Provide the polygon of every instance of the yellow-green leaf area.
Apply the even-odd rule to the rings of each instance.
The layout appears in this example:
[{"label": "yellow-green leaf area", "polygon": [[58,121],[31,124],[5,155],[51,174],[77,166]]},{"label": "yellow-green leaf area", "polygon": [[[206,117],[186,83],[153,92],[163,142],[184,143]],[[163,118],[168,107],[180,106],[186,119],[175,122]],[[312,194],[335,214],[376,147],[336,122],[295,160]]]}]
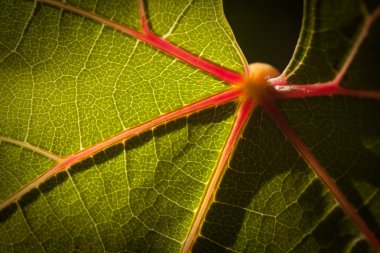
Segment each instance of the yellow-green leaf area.
[{"label": "yellow-green leaf area", "polygon": [[163,0],[157,1],[148,1],[148,16],[154,32],[181,47],[193,53],[218,64],[219,65],[238,72],[243,72],[242,64],[245,59],[224,16],[222,1],[208,0],[183,0],[179,1]]},{"label": "yellow-green leaf area", "polygon": [[[30,17],[25,23],[17,45],[7,48],[7,55],[0,64],[1,90],[1,113],[4,119],[1,123],[1,134],[8,137],[25,140],[30,143],[64,156],[95,144],[124,130],[142,123],[167,112],[211,95],[226,88],[225,84],[188,65],[170,57],[145,44],[125,35],[87,19],[40,3],[30,6],[30,2],[21,2],[29,7]],[[13,25],[13,19],[17,19],[18,12],[13,11],[13,5],[5,5],[11,10],[5,10],[10,17],[1,24],[7,28]]]},{"label": "yellow-green leaf area", "polygon": [[[7,210],[9,216],[0,226],[1,243],[6,251],[16,247],[31,249],[37,252],[57,250],[106,251],[122,251],[126,249],[133,251],[148,250],[163,252],[171,252],[179,250],[191,224],[210,176],[229,131],[235,108],[235,104],[228,104],[223,106],[209,109],[164,125],[135,137],[122,144],[116,145],[80,163],[50,179],[21,199],[18,205]],[[17,239],[13,234],[17,230]]]}]

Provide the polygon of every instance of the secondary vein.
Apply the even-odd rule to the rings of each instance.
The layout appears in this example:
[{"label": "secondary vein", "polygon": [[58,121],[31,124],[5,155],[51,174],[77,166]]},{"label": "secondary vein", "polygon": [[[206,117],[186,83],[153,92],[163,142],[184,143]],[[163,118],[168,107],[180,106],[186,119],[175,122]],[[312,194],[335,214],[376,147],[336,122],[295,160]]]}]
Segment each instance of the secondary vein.
[{"label": "secondary vein", "polygon": [[63,161],[63,158],[59,156],[41,148],[33,145],[27,142],[14,139],[9,137],[1,136],[0,137],[0,141],[2,141],[13,144],[32,151],[42,155],[51,159],[57,162],[59,162]]}]

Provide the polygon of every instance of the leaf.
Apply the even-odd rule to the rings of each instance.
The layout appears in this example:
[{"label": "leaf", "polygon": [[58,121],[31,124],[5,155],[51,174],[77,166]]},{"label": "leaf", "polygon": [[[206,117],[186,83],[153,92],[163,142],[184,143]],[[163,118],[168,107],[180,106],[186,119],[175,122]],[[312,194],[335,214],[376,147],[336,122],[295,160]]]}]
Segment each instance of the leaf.
[{"label": "leaf", "polygon": [[0,189],[0,251],[66,252],[71,251],[176,252],[181,251],[204,252],[320,252],[368,252],[380,250],[380,201],[379,197],[380,127],[380,95],[376,76],[379,65],[379,4],[368,1],[305,1],[303,26],[293,58],[281,76],[264,82],[254,79],[257,69],[249,68],[224,17],[221,1],[79,1],[57,2],[53,0],[35,1],[16,0],[2,3],[0,22],[0,73],[1,85],[0,160],[1,168]]}]

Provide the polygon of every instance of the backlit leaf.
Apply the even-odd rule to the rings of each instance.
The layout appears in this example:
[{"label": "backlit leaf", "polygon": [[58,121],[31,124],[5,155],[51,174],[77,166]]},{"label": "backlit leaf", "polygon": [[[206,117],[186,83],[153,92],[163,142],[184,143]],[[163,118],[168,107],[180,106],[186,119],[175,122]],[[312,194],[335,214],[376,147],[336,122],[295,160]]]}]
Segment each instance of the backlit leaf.
[{"label": "backlit leaf", "polygon": [[380,53],[380,5],[375,1],[305,0],[303,26],[294,56],[281,76],[264,84],[264,92],[248,81],[248,66],[225,19],[221,0],[95,1],[1,0],[0,16],[0,252],[174,252],[191,250],[195,252],[375,252],[380,250],[380,116],[380,97],[377,77]]}]

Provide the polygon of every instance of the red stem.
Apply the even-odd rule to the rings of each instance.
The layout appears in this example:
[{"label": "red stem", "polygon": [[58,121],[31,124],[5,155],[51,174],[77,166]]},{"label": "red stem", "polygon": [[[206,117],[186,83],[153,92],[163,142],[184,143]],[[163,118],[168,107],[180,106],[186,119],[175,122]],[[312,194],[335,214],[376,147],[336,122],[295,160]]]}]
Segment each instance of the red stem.
[{"label": "red stem", "polygon": [[261,101],[261,104],[264,108],[268,114],[292,144],[295,148],[310,166],[313,170],[324,183],[328,187],[335,198],[340,204],[342,208],[346,213],[354,222],[358,228],[375,250],[376,252],[380,252],[380,242],[376,236],[367,225],[357,211],[346,198],[342,191],[338,188],[334,181],[321,165],[319,163],[313,155],[311,151],[290,126],[278,108],[275,104],[270,98],[266,98]]}]

